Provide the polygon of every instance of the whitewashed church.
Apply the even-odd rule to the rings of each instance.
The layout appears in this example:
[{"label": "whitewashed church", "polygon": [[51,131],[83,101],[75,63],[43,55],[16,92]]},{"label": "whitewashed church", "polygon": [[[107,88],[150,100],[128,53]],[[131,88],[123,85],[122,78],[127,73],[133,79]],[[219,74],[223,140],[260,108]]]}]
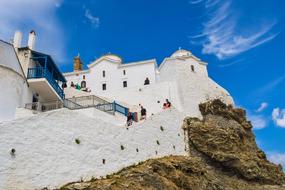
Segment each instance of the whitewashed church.
[{"label": "whitewashed church", "polygon": [[173,53],[170,58],[166,58],[163,62],[159,68],[155,59],[146,60],[135,62],[128,63],[124,63],[122,58],[117,55],[113,54],[107,54],[87,65],[87,69],[83,71],[83,64],[79,56],[74,58],[74,68],[73,72],[63,73],[68,82],[68,86],[74,85],[78,85],[86,91],[90,91],[98,94],[105,93],[116,90],[122,90],[143,85],[154,84],[161,81],[160,78],[160,70],[164,66],[166,62],[174,62],[178,60],[185,60],[190,59],[194,60],[189,64],[189,71],[201,76],[207,76],[207,64],[203,62],[192,54],[190,51],[184,50],[180,48],[180,49]]},{"label": "whitewashed church", "polygon": [[[227,91],[208,76],[207,64],[193,55],[190,51],[179,49],[164,59],[160,64],[154,59],[129,63],[125,63],[121,57],[113,54],[107,54],[89,64],[85,70],[79,55],[74,58],[74,70],[69,73],[62,73],[50,55],[35,50],[36,33],[31,30],[27,46],[21,47],[22,34],[17,31],[12,44],[0,40],[0,156],[0,189],[14,190],[31,189],[58,189],[68,182],[98,178],[118,171],[125,167],[153,158],[157,158],[172,155],[188,155],[187,148],[189,144],[186,139],[185,132],[181,127],[186,116],[202,118],[198,105],[206,101],[219,98],[227,104],[234,104],[233,99]],[[126,115],[134,117],[131,126],[126,125]],[[141,105],[146,109],[146,116],[141,118]],[[168,99],[172,106],[164,109],[163,104]]]},{"label": "whitewashed church", "polygon": [[[208,77],[207,64],[196,57],[189,51],[180,48],[169,57],[165,58],[159,67],[155,59],[139,61],[138,62],[124,63],[122,58],[113,54],[107,54],[99,58],[87,65],[87,69],[83,70],[83,64],[79,56],[74,58],[74,72],[64,73],[67,83],[67,89],[74,85],[79,90],[92,94],[107,98],[113,101],[118,101],[127,106],[132,107],[136,105],[144,105],[152,115],[161,111],[161,103],[168,99],[172,102],[174,106],[178,109],[194,116],[199,116],[198,103],[213,98],[220,98],[224,100],[228,103],[234,103],[228,92]],[[186,102],[194,107],[183,107]],[[65,93],[67,97],[71,98],[73,96],[69,93]]]},{"label": "whitewashed church", "polygon": [[84,87],[86,81],[86,87],[90,89],[93,93],[100,93],[116,90],[138,86],[143,85],[146,78],[148,78],[149,82],[154,83],[156,82],[157,63],[155,59],[136,62],[130,63],[123,63],[122,58],[116,55],[112,54],[108,54],[103,56],[91,63],[92,64],[87,65],[88,69],[82,71],[82,63],[79,56],[74,58],[74,71],[69,73],[63,73],[68,82],[68,87],[71,83],[78,84]]},{"label": "whitewashed church", "polygon": [[[189,51],[180,48],[171,55],[165,58],[161,64],[157,64],[156,59],[145,60],[129,63],[125,63],[122,58],[114,54],[107,54],[91,62],[85,69],[80,57],[75,57],[73,64],[74,68],[72,72],[62,74],[50,55],[35,51],[36,31],[30,31],[27,46],[22,47],[21,43],[22,37],[22,32],[16,32],[14,37],[13,44],[1,41],[0,52],[1,59],[0,64],[0,71],[1,73],[0,84],[6,86],[0,94],[0,103],[5,109],[1,115],[1,120],[12,119],[24,116],[31,110],[37,110],[38,112],[47,111],[64,107],[71,109],[80,109],[97,105],[117,102],[120,106],[121,111],[126,115],[128,111],[139,112],[139,105],[143,105],[147,110],[149,115],[155,114],[162,111],[162,103],[167,99],[171,102],[174,107],[187,115],[200,117],[198,104],[204,101],[215,98],[219,98],[232,105],[233,100],[227,91],[208,77],[207,64],[196,57]],[[93,97],[92,105],[85,102]],[[191,105],[186,107],[182,105]]]}]

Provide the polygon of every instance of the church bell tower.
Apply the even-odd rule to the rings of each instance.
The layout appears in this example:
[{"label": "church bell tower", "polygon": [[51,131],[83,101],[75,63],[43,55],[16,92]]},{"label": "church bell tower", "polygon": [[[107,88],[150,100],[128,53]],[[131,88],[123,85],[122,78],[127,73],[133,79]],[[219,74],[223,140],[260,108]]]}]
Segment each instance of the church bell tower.
[{"label": "church bell tower", "polygon": [[82,63],[79,55],[75,57],[74,60],[74,71],[82,71],[82,69],[83,63]]}]

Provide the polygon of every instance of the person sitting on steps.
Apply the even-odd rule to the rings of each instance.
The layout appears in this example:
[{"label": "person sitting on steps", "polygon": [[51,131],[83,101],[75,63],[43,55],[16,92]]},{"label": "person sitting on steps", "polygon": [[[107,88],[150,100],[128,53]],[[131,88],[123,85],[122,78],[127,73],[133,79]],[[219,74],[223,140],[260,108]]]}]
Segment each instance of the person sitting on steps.
[{"label": "person sitting on steps", "polygon": [[71,87],[75,88],[75,86],[73,82],[71,82]]},{"label": "person sitting on steps", "polygon": [[171,103],[167,98],[166,100],[166,104],[167,108],[170,108],[171,107]]},{"label": "person sitting on steps", "polygon": [[163,103],[163,109],[167,109],[171,107],[171,103],[167,98],[165,103]]},{"label": "person sitting on steps", "polygon": [[127,119],[127,126],[131,126],[132,124],[133,117],[131,113],[132,112],[128,112]]},{"label": "person sitting on steps", "polygon": [[144,85],[149,85],[150,83],[150,81],[148,77],[147,77],[144,82]]},{"label": "person sitting on steps", "polygon": [[141,107],[141,120],[146,119],[146,113],[147,113],[146,109],[142,106]]}]

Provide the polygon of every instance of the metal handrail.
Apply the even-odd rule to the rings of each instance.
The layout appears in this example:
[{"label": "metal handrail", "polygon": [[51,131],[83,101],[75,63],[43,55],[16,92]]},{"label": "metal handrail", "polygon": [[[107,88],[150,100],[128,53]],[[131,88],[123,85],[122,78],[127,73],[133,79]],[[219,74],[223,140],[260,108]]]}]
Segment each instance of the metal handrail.
[{"label": "metal handrail", "polygon": [[99,104],[105,104],[109,103],[109,102],[97,96],[93,95],[88,95],[90,96],[84,96],[71,98],[67,99],[82,106],[83,107],[93,107]]},{"label": "metal handrail", "polygon": [[85,108],[80,105],[70,100],[66,99],[64,99],[63,102],[64,107],[65,107],[72,110],[79,109]]},{"label": "metal handrail", "polygon": [[57,109],[63,108],[63,103],[60,101],[51,101],[47,102],[37,102],[29,103],[25,104],[25,108],[28,109],[37,111],[44,112]]},{"label": "metal handrail", "polygon": [[86,108],[93,107],[97,109],[105,112],[115,114],[113,113],[118,112],[126,116],[129,112],[129,109],[115,102],[115,101],[111,103],[105,100],[94,95],[89,95],[91,96],[85,96],[67,99],[64,99],[63,102],[59,101],[42,102],[38,102],[30,103],[26,104],[25,107],[27,109],[35,110],[44,112],[65,107],[71,110],[81,109]]},{"label": "metal handrail", "polygon": [[114,105],[114,109],[115,111],[120,113],[126,116],[128,115],[129,109],[128,108],[123,106],[119,104],[114,101],[113,103]]}]

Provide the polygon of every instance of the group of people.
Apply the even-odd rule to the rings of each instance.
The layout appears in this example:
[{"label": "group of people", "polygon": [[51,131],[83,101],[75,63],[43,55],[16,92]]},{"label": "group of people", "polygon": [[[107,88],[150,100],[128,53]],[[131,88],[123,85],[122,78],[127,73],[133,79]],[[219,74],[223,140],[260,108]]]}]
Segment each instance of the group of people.
[{"label": "group of people", "polygon": [[[140,103],[139,105],[141,109],[140,112],[140,120],[142,120],[146,119],[147,113],[146,107],[145,109]],[[130,111],[127,116],[127,126],[131,126],[134,119],[132,114],[131,113]],[[171,102],[167,99],[166,99],[164,104],[163,102],[163,109],[167,109],[171,107]]]},{"label": "group of people", "polygon": [[[140,111],[141,115],[140,120],[142,120],[146,119],[146,116],[147,112],[146,108],[144,108],[140,103],[139,105],[141,109]],[[131,126],[132,125],[132,121],[134,120],[133,116],[130,111],[129,113],[128,111],[127,120],[127,126]]]},{"label": "group of people", "polygon": [[171,103],[167,98],[165,103],[163,103],[163,109],[167,109],[171,107]]},{"label": "group of people", "polygon": [[72,81],[71,83],[71,87],[77,89],[77,90],[81,90],[87,92],[91,92],[91,90],[90,89],[86,87],[86,81],[82,81],[80,86],[77,82],[76,86]]},{"label": "group of people", "polygon": [[71,87],[76,89],[79,90],[81,89],[81,87],[77,82],[76,86],[72,81],[71,83]]}]

